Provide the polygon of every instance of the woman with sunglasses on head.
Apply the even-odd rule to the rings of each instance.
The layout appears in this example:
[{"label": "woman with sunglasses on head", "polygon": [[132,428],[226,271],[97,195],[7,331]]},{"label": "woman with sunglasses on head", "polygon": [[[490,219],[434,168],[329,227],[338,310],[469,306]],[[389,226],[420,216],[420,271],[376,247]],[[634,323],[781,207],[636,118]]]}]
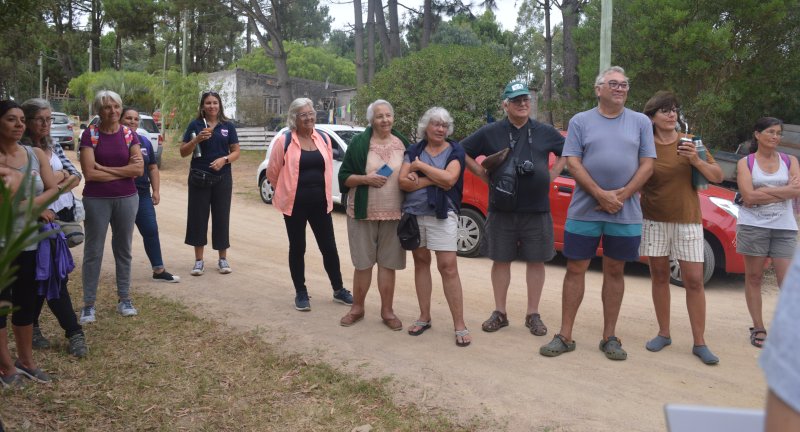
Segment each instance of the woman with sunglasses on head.
[{"label": "woman with sunglasses on head", "polygon": [[80,142],[80,162],[86,181],[83,193],[83,201],[86,214],[84,253],[82,269],[84,306],[80,319],[81,325],[96,322],[95,302],[98,287],[106,237],[110,225],[112,236],[111,244],[115,262],[116,280],[118,299],[117,312],[125,317],[138,315],[130,296],[133,228],[138,207],[138,196],[133,179],[143,174],[144,165],[137,133],[120,123],[122,104],[121,97],[115,91],[103,90],[96,94],[93,105],[99,116],[98,125],[91,125],[83,131]]},{"label": "woman with sunglasses on head", "polygon": [[763,117],[756,122],[750,149],[751,154],[737,162],[737,184],[743,201],[737,220],[737,252],[744,256],[745,266],[745,293],[747,306],[754,326],[750,328],[750,343],[761,349],[767,336],[762,314],[762,304],[761,287],[766,259],[771,257],[777,278],[778,286],[782,286],[795,249],[798,229],[793,208],[792,200],[800,195],[800,168],[797,157],[780,153],[777,148],[782,138],[783,121],[772,117]]},{"label": "woman with sunglasses on head", "polygon": [[183,137],[183,142],[180,147],[180,153],[182,157],[192,156],[188,181],[188,213],[185,243],[194,247],[195,255],[195,263],[190,275],[199,276],[204,273],[204,248],[207,243],[207,235],[209,212],[213,219],[212,226],[212,248],[218,251],[218,269],[221,274],[230,274],[232,270],[227,260],[227,251],[230,246],[229,237],[230,210],[232,194],[232,176],[230,164],[239,158],[240,152],[237,132],[234,126],[225,115],[220,95],[212,90],[202,93],[197,117],[189,125]]},{"label": "woman with sunglasses on head", "polygon": [[[181,278],[166,271],[162,257],[156,214],[154,206],[160,202],[160,176],[157,163],[156,153],[150,140],[142,135],[138,135],[141,145],[141,150],[145,166],[144,174],[134,179],[139,197],[139,205],[136,217],[135,223],[143,239],[144,247],[153,271],[152,280],[157,281],[175,283],[179,282]],[[130,107],[124,107],[122,113],[122,123],[134,131],[138,130],[140,121],[138,109]],[[152,196],[150,191],[152,186]]]},{"label": "woman with sunglasses on head", "polygon": [[[11,319],[17,351],[17,361],[13,362],[8,346],[7,316],[0,316],[0,388],[23,385],[22,376],[40,382],[48,384],[51,380],[47,373],[38,368],[34,362],[32,348],[33,324],[35,317],[37,291],[35,278],[36,274],[36,259],[38,244],[33,244],[24,248],[11,264],[17,267],[16,278],[7,289],[0,291],[0,301],[10,301],[16,309],[11,315]],[[62,188],[56,182],[47,157],[41,149],[20,145],[19,141],[23,136],[26,127],[24,114],[20,106],[14,101],[4,100],[0,102],[0,167],[17,171],[23,174],[23,179],[16,193],[25,195],[21,204],[24,209],[28,200],[33,200],[33,205],[39,205],[56,196]],[[55,218],[55,212],[47,208],[40,214],[40,220],[51,223]],[[15,231],[20,232],[24,227],[25,221],[20,214],[14,222]]]},{"label": "woman with sunglasses on head", "polygon": [[653,173],[641,190],[641,204],[643,215],[640,255],[648,257],[652,283],[652,294],[659,330],[657,335],[645,344],[649,351],[656,352],[671,344],[670,323],[670,256],[678,260],[686,294],[686,301],[693,339],[692,353],[709,365],[717,364],[719,360],[707,346],[704,337],[706,308],[703,276],[704,254],[704,239],[699,198],[692,184],[692,170],[696,169],[709,181],[717,183],[723,180],[722,170],[709,153],[705,159],[699,156],[692,142],[680,141],[690,137],[678,132],[679,103],[673,92],[659,91],[645,104],[644,113],[652,122],[657,156]]},{"label": "woman with sunglasses on head", "polygon": [[[41,149],[47,157],[56,181],[62,192],[58,199],[50,205],[58,220],[69,222],[75,222],[75,199],[71,189],[78,185],[82,176],[66,156],[61,146],[50,137],[50,126],[52,122],[52,109],[48,101],[37,98],[26,100],[21,106],[26,119],[26,128],[22,143],[31,147]],[[60,280],[60,289],[57,297],[47,299],[48,306],[64,331],[68,342],[68,351],[71,355],[81,358],[86,356],[88,352],[83,331],[73,307],[67,287],[69,280],[68,276]],[[33,330],[33,348],[38,349],[50,348],[50,343],[41,332],[38,319],[47,296],[37,295],[36,311]],[[51,272],[57,271],[51,266]],[[66,248],[66,254],[71,253]]]},{"label": "woman with sunglasses on head", "polygon": [[290,132],[278,137],[273,144],[267,171],[267,177],[270,183],[275,186],[274,207],[283,213],[289,242],[289,269],[296,293],[295,308],[299,311],[310,311],[311,307],[305,280],[306,224],[310,225],[323,258],[323,264],[333,290],[333,301],[352,306],[353,300],[351,293],[344,288],[331,214],[333,209],[332,190],[334,156],[331,137],[324,132],[315,129],[316,113],[312,101],[307,98],[298,98],[291,103],[288,111],[287,122]]}]

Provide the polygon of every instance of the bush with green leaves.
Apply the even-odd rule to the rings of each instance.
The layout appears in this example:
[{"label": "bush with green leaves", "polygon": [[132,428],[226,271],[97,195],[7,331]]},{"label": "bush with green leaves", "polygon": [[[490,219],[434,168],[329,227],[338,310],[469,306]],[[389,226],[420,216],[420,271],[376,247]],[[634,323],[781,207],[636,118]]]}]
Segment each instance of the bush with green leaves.
[{"label": "bush with green leaves", "polygon": [[415,139],[417,123],[426,110],[434,106],[441,106],[448,110],[454,119],[454,139],[462,139],[484,125],[488,112],[497,118],[504,116],[500,110],[502,92],[506,84],[514,77],[515,71],[509,56],[500,50],[485,46],[432,45],[423,50],[395,60],[386,68],[376,75],[372,83],[359,89],[356,101],[357,112],[362,122],[366,124],[365,115],[368,104],[377,99],[385,99],[393,105],[395,112],[395,129]]}]

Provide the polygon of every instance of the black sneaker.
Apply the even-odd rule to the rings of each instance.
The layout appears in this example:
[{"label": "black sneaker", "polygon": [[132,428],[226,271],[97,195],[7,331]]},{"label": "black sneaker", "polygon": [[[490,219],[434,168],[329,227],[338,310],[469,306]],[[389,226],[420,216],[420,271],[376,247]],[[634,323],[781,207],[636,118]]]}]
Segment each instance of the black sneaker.
[{"label": "black sneaker", "polygon": [[48,339],[44,337],[39,326],[34,326],[33,328],[32,343],[32,347],[37,350],[42,349],[49,349],[51,345]]},{"label": "black sneaker", "polygon": [[178,283],[181,277],[173,275],[165,270],[160,273],[153,273],[153,279],[157,281],[172,283]]},{"label": "black sneaker", "polygon": [[333,297],[333,301],[336,302],[351,306],[353,303],[353,298],[351,292],[344,288],[334,291]]},{"label": "black sneaker", "polygon": [[299,311],[310,311],[311,309],[309,297],[307,292],[301,292],[296,295],[295,300],[295,309]]},{"label": "black sneaker", "polygon": [[83,358],[87,356],[88,352],[88,348],[85,341],[85,335],[82,333],[78,333],[68,338],[68,352],[72,355],[78,358]]}]

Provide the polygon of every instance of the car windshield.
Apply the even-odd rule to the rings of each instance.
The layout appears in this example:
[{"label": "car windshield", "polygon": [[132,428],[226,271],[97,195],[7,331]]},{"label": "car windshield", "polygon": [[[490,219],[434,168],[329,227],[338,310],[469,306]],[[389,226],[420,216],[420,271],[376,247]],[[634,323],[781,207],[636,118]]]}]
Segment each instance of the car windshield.
[{"label": "car windshield", "polygon": [[158,127],[153,119],[149,119],[141,118],[140,121],[139,127],[146,130],[150,133],[159,133]]},{"label": "car windshield", "polygon": [[351,141],[354,136],[358,135],[362,131],[350,130],[343,130],[341,131],[336,131],[336,134],[349,146]]},{"label": "car windshield", "polygon": [[62,115],[54,114],[53,117],[53,124],[68,124],[69,122],[68,118],[66,115]]}]

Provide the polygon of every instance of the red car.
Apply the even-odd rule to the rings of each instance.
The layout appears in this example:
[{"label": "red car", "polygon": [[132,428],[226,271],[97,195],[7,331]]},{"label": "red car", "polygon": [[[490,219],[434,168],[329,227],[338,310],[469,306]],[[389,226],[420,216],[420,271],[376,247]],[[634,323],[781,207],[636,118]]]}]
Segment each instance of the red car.
[{"label": "red car", "polygon": [[[733,203],[735,192],[711,184],[708,189],[699,191],[705,241],[704,248],[704,281],[708,282],[715,270],[740,274],[744,273],[744,264],[742,256],[736,253],[736,226],[739,208]],[[483,237],[485,220],[488,208],[488,186],[466,169],[465,174],[461,214],[459,218],[458,241],[458,255],[466,257],[479,256],[479,247]],[[550,193],[550,201],[554,227],[555,250],[563,250],[564,228],[568,209],[575,186],[575,181],[566,170],[552,182]],[[682,287],[681,275],[677,260],[671,262],[671,283]],[[550,166],[555,161],[555,155],[550,155]],[[598,256],[602,255],[602,247],[597,250]],[[641,262],[646,262],[646,258],[641,258]]]}]

